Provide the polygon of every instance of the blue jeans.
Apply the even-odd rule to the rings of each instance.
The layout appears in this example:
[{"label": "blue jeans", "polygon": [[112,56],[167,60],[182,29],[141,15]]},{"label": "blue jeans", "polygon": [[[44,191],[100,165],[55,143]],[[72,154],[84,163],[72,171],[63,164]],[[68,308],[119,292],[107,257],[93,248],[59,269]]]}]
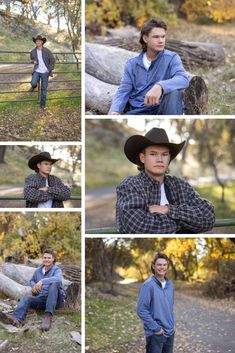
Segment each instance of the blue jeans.
[{"label": "blue jeans", "polygon": [[38,310],[45,310],[45,312],[50,313],[54,315],[56,307],[57,308],[63,307],[64,304],[60,289],[61,287],[61,282],[56,282],[58,283],[52,283],[49,287],[48,296],[24,296],[20,301],[17,307],[13,313],[13,316],[22,322],[25,321],[27,315],[28,309],[32,308]]},{"label": "blue jeans", "polygon": [[174,333],[172,336],[168,337],[166,337],[162,335],[161,336],[153,335],[146,337],[146,353],[173,353]]},{"label": "blue jeans", "polygon": [[41,94],[40,105],[41,107],[45,107],[46,103],[46,99],[48,83],[49,79],[49,74],[48,72],[44,73],[41,73],[34,71],[32,75],[32,79],[31,84],[33,88],[36,88],[39,81],[41,78]]},{"label": "blue jeans", "polygon": [[125,113],[127,115],[183,115],[184,111],[183,102],[183,92],[179,90],[176,90],[168,94],[163,95],[160,101],[160,104],[150,107],[146,106],[146,108],[142,108],[132,109]]}]

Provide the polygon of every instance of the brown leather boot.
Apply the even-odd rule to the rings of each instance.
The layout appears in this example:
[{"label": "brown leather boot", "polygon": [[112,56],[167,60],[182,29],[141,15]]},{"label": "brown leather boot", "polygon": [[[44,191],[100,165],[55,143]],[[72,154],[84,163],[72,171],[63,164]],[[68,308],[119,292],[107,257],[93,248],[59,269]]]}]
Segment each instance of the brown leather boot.
[{"label": "brown leather boot", "polygon": [[42,323],[41,327],[42,331],[49,331],[51,327],[52,319],[52,314],[50,313],[45,313],[45,316],[42,322]]},{"label": "brown leather boot", "polygon": [[21,321],[20,321],[12,315],[8,314],[9,313],[5,313],[1,311],[0,312],[0,321],[1,319],[4,323],[14,325],[12,326],[20,327],[22,325]]},{"label": "brown leather boot", "polygon": [[35,87],[31,87],[28,91],[29,92],[34,92],[34,91],[36,88],[37,87],[33,88]]}]

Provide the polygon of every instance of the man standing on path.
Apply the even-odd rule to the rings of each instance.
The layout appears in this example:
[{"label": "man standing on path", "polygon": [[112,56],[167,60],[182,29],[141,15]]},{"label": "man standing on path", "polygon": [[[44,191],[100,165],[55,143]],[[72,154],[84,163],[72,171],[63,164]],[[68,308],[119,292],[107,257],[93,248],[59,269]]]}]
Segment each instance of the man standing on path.
[{"label": "man standing on path", "polygon": [[19,327],[24,324],[27,315],[28,309],[45,310],[45,316],[42,322],[42,326],[41,327],[43,331],[47,331],[51,328],[52,318],[56,309],[64,306],[65,293],[62,286],[62,271],[55,263],[55,253],[50,249],[45,249],[43,252],[43,263],[34,273],[30,281],[30,285],[32,288],[32,295],[25,295],[20,301],[12,315],[0,311],[0,319],[9,324]]},{"label": "man standing on path", "polygon": [[40,79],[41,79],[41,93],[40,106],[42,110],[45,110],[46,102],[47,89],[48,85],[49,76],[53,77],[52,71],[54,68],[55,63],[55,59],[51,51],[43,46],[46,42],[46,38],[39,35],[35,38],[33,38],[33,42],[37,45],[30,53],[30,58],[34,66],[32,76],[31,87],[28,92],[33,92],[37,86]]},{"label": "man standing on path", "polygon": [[183,95],[182,90],[186,89],[189,85],[189,80],[188,75],[183,66],[181,59],[177,53],[165,49],[165,38],[167,27],[165,23],[158,19],[151,19],[143,25],[140,35],[140,43],[142,47],[142,52],[137,56],[128,60],[124,70],[124,74],[119,87],[112,102],[109,112],[110,115],[114,115],[125,114],[126,106],[129,105],[130,109],[126,114],[130,115],[182,115],[184,110],[183,107]]},{"label": "man standing on path", "polygon": [[31,174],[25,179],[24,192],[24,198],[26,201],[26,207],[31,208],[64,208],[63,201],[69,200],[71,195],[69,187],[63,184],[61,180],[57,176],[51,175],[52,165],[60,159],[52,159],[50,153],[46,152],[42,152],[30,158],[28,165],[31,169],[35,170],[36,174]]},{"label": "man standing on path", "polygon": [[174,287],[171,281],[166,278],[165,275],[169,266],[169,259],[164,253],[158,253],[153,260],[151,264],[151,270],[153,274],[150,278],[146,280],[140,289],[137,307],[137,313],[143,323],[146,339],[146,353],[173,353],[173,347],[175,328],[175,321],[173,308],[174,302]]}]

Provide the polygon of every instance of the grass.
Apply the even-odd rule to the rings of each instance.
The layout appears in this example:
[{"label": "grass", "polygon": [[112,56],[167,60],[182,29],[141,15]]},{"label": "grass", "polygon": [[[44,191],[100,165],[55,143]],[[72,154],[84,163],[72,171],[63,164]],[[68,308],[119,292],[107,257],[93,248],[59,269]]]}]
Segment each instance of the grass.
[{"label": "grass", "polygon": [[143,334],[141,324],[137,317],[135,309],[137,297],[137,289],[127,288],[122,288],[118,286],[119,295],[115,297],[116,296],[97,294],[88,294],[86,298],[86,346],[89,346],[89,350],[95,350],[100,348],[128,342],[135,336]]},{"label": "grass", "polygon": [[71,340],[70,333],[72,331],[76,331],[81,332],[81,316],[80,311],[69,310],[69,309],[58,310],[58,312],[53,321],[51,331],[44,333],[41,332],[40,327],[41,321],[43,317],[43,313],[37,313],[29,314],[25,325],[28,326],[29,330],[20,334],[11,334],[1,327],[0,328],[0,336],[2,340],[8,340],[7,352],[12,352],[16,351],[19,353],[64,353],[66,346],[66,353],[80,352],[80,348],[78,348],[78,344]]},{"label": "grass", "polygon": [[167,35],[171,38],[182,40],[205,42],[218,44],[223,46],[225,53],[225,64],[219,66],[215,68],[199,68],[195,69],[191,72],[195,75],[201,75],[206,82],[209,92],[208,114],[215,115],[231,115],[235,113],[234,94],[233,95],[235,78],[234,72],[235,62],[235,34],[234,23],[221,24],[201,25],[187,22],[187,21],[178,19],[177,24],[168,27]]}]

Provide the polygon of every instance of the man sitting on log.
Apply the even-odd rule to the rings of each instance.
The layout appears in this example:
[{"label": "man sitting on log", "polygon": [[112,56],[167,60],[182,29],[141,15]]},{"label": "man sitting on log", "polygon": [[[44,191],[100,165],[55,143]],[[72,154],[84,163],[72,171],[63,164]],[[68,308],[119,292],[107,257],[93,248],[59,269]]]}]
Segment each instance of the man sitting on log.
[{"label": "man sitting on log", "polygon": [[38,310],[38,309],[45,310],[45,316],[42,322],[42,326],[41,327],[43,331],[47,331],[51,328],[52,318],[56,308],[64,307],[65,293],[62,284],[62,270],[55,264],[56,258],[55,253],[50,249],[45,249],[43,252],[43,264],[35,271],[31,280],[30,281],[30,285],[32,288],[32,295],[23,297],[20,301],[12,315],[0,311],[0,318],[6,323],[19,327],[24,324],[27,315],[28,309],[32,308]]},{"label": "man sitting on log", "polygon": [[24,193],[24,197],[26,201],[26,207],[33,208],[63,208],[63,201],[70,199],[70,189],[65,185],[62,182],[59,178],[53,175],[50,175],[53,164],[60,159],[52,159],[50,153],[46,152],[42,152],[36,155],[29,159],[28,166],[33,170],[35,170],[36,174],[32,174],[25,178]]},{"label": "man sitting on log", "polygon": [[167,135],[164,129],[158,128],[152,128],[145,136],[135,135],[129,138],[125,143],[124,150],[127,158],[133,163],[137,165],[140,172],[138,175],[125,178],[117,187],[117,215],[116,213],[117,226],[119,233],[135,234],[139,233],[146,234],[202,233],[212,229],[215,221],[214,207],[206,200],[201,198],[188,182],[178,177],[167,175],[170,162],[175,158],[184,146],[185,141],[179,144],[170,143]]},{"label": "man sitting on log", "polygon": [[162,21],[157,19],[152,19],[143,25],[140,35],[140,42],[143,49],[139,56],[133,58],[128,61],[125,67],[124,74],[119,87],[115,95],[110,109],[108,114],[115,115],[123,114],[128,103],[130,110],[125,113],[130,115],[182,115],[184,111],[183,102],[183,95],[182,90],[189,86],[189,79],[178,54],[174,52],[165,49],[165,36],[167,28],[166,24]]}]

